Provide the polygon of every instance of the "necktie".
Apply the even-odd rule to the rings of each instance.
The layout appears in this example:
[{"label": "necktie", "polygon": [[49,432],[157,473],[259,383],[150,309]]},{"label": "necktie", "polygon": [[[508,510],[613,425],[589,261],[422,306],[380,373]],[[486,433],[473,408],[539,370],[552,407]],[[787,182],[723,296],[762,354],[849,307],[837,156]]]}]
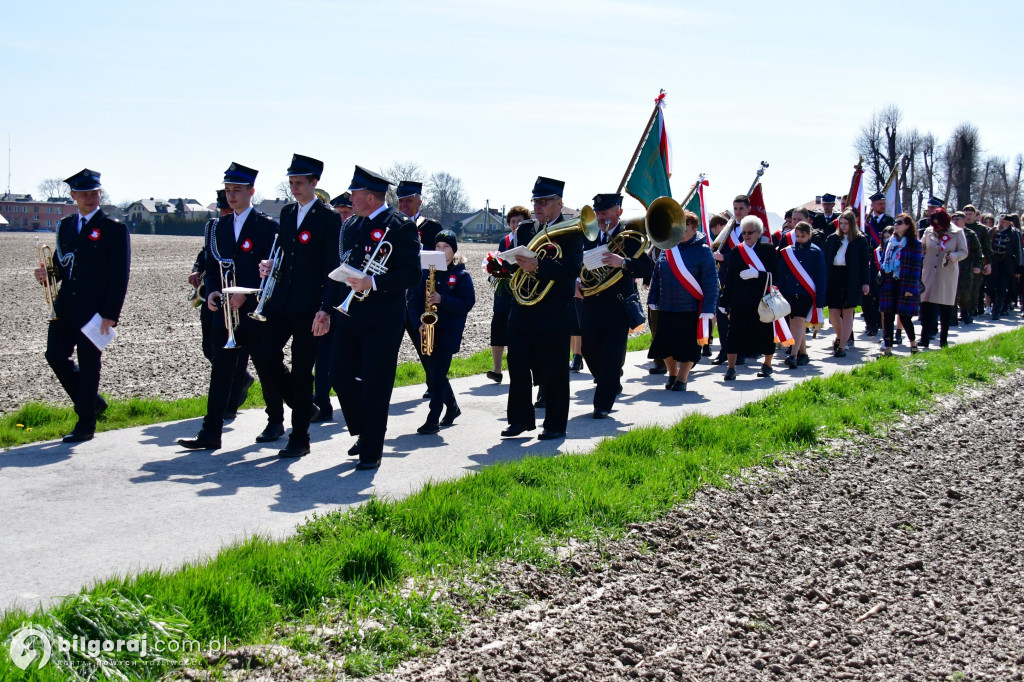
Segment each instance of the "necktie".
[{"label": "necktie", "polygon": [[80,222],[79,231],[80,234],[86,227],[87,220],[83,217]]}]

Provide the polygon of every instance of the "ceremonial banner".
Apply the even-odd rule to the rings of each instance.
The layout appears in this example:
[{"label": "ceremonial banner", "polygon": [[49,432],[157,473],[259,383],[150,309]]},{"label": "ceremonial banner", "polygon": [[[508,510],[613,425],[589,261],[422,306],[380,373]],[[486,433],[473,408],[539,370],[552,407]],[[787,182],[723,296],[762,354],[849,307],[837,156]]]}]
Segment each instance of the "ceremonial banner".
[{"label": "ceremonial banner", "polygon": [[774,229],[770,226],[763,197],[762,185],[759,181],[749,196],[750,206],[750,215],[760,218],[764,226],[766,234],[772,235],[780,231],[780,227]]},{"label": "ceremonial banner", "polygon": [[851,183],[851,188],[842,207],[844,211],[848,209],[853,211],[856,214],[859,228],[863,230],[866,223],[866,203],[864,199],[864,171],[862,166],[859,162],[855,169]]},{"label": "ceremonial banner", "polygon": [[640,146],[631,165],[625,185],[626,192],[642,203],[646,209],[655,199],[663,196],[671,197],[670,179],[671,175],[671,147],[664,120],[665,94],[663,90],[655,101],[656,106],[643,141]]},{"label": "ceremonial banner", "polygon": [[890,176],[882,190],[886,197],[886,213],[894,218],[902,212],[899,171],[902,163],[903,155],[897,161]]},{"label": "ceremonial banner", "polygon": [[709,185],[708,180],[701,180],[698,184],[696,191],[684,209],[692,212],[698,216],[699,224],[699,230],[705,234],[708,245],[712,243],[707,223],[706,210],[706,206],[704,196],[704,187]]}]

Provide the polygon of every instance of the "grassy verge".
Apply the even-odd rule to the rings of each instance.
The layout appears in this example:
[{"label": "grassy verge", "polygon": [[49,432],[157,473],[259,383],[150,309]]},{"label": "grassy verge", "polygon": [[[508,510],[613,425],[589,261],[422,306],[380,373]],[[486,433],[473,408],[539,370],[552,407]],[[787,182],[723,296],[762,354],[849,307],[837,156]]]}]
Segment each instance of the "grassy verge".
[{"label": "grassy verge", "polygon": [[[71,407],[33,401],[15,412],[0,416],[0,449],[35,442],[57,439],[71,431],[76,422],[76,415]],[[206,410],[206,396],[173,400],[149,398],[111,399],[108,395],[109,408],[97,424],[98,431],[104,431],[178,420],[203,417]],[[491,350],[487,348],[468,357],[453,359],[450,376],[456,378],[485,373],[493,368]],[[397,369],[395,387],[425,383],[423,367],[417,362],[401,363]],[[249,398],[243,408],[256,408],[264,406],[260,384],[256,383],[249,391]],[[629,350],[638,350],[649,347],[651,335],[645,334],[630,339]]]},{"label": "grassy verge", "polygon": [[[276,543],[257,537],[174,572],[148,572],[130,578],[107,580],[49,610],[29,614],[13,611],[0,619],[0,642],[27,621],[61,632],[151,633],[151,639],[229,640],[232,644],[277,641],[300,652],[344,654],[343,673],[357,675],[387,669],[401,659],[436,647],[459,623],[459,615],[431,594],[430,587],[485,568],[493,562],[507,560],[552,566],[551,545],[570,537],[586,541],[656,517],[689,498],[702,486],[721,484],[745,467],[769,464],[831,438],[873,432],[909,414],[925,409],[936,396],[989,381],[1024,366],[1024,329],[979,342],[906,358],[887,358],[826,378],[815,378],[723,416],[690,415],[671,428],[641,427],[602,443],[586,456],[536,457],[495,465],[459,480],[429,485],[402,501],[371,500],[355,510],[311,517],[290,539]],[[0,679],[68,679],[74,663],[96,665],[78,656],[61,669],[23,675],[0,653]],[[137,676],[156,676],[173,662],[156,663]],[[328,634],[311,634],[309,624],[329,624]],[[125,621],[117,613],[146,614]]]}]

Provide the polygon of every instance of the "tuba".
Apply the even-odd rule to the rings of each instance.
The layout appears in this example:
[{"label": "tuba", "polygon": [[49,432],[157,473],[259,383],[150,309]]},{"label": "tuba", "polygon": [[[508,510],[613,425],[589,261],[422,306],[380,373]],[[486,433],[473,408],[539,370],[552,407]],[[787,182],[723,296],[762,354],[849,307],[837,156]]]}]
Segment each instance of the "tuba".
[{"label": "tuba", "polygon": [[51,322],[58,319],[55,311],[54,304],[59,288],[59,284],[53,258],[53,252],[50,246],[46,245],[41,245],[38,236],[36,240],[37,255],[41,267],[45,268],[45,280],[43,284],[44,290],[44,297],[49,310],[47,318],[47,322]]},{"label": "tuba", "polygon": [[[644,218],[633,219],[623,223],[624,229],[608,242],[608,251],[626,258],[638,258],[647,250],[649,243],[663,250],[671,248],[680,242],[685,231],[684,213],[681,205],[670,197],[660,197],[651,203]],[[603,266],[590,271],[584,267],[581,273],[581,291],[584,297],[592,296],[601,293],[616,284],[623,276],[622,269]],[[641,245],[632,253],[626,250],[626,239],[637,239]]]},{"label": "tuba", "polygon": [[421,353],[426,356],[432,355],[434,347],[434,338],[435,326],[438,320],[437,306],[430,304],[429,299],[436,292],[435,273],[435,268],[432,264],[429,269],[425,293],[426,300],[424,313],[421,315],[420,320],[422,326],[421,337]]},{"label": "tuba", "polygon": [[[585,239],[593,241],[600,230],[594,209],[586,204],[578,218],[544,227],[532,238],[526,248],[537,254],[537,259],[552,258],[561,258],[562,250],[557,241],[558,237],[578,232],[583,233]],[[513,275],[510,281],[511,291],[518,304],[524,306],[531,306],[537,304],[547,295],[555,282],[550,281],[543,285],[535,274],[519,269]]]}]

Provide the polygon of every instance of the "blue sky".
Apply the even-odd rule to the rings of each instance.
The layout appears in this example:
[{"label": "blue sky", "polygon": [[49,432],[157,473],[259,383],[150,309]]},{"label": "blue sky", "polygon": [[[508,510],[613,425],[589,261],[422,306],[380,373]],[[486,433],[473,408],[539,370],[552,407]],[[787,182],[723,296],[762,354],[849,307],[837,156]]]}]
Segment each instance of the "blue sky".
[{"label": "blue sky", "polygon": [[1017,3],[732,3],[523,0],[361,3],[296,0],[288,2],[57,2],[6,6],[0,36],[0,63],[16,103],[0,107],[0,134],[12,136],[12,192],[35,192],[42,178],[69,175],[85,166],[102,171],[105,188],[116,201],[180,195],[210,202],[231,160],[260,169],[257,190],[271,198],[294,151],[325,160],[322,186],[333,195],[346,188],[354,163],[377,169],[400,160],[462,177],[473,206],[525,203],[538,173],[566,180],[566,205],[581,206],[596,193],[615,190],[661,87],[668,91],[667,123],[674,147],[673,191],[679,199],[702,170],[709,175],[708,201],[716,211],[747,189],[762,158],[772,164],[763,179],[768,209],[779,213],[824,191],[845,192],[856,158],[851,143],[874,110],[895,102],[910,125],[944,140],[965,119],[978,126],[986,152],[1010,157],[1024,150],[1023,106],[1018,42],[1009,28],[1024,26],[1024,9]]}]

